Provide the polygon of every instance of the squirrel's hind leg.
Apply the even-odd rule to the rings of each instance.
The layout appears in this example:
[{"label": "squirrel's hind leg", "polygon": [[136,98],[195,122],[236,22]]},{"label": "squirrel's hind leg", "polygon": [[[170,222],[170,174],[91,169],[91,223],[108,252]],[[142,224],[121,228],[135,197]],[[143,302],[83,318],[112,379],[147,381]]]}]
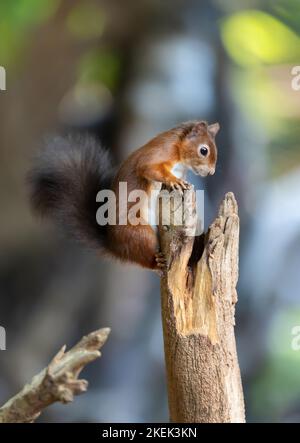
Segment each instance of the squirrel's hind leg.
[{"label": "squirrel's hind leg", "polygon": [[136,225],[138,226],[127,225],[123,226],[117,225],[110,227],[110,238],[111,236],[110,247],[111,253],[116,257],[123,261],[127,261],[136,263],[141,266],[156,271],[162,270],[162,257],[160,261],[159,256],[159,248],[157,234],[150,225]]}]

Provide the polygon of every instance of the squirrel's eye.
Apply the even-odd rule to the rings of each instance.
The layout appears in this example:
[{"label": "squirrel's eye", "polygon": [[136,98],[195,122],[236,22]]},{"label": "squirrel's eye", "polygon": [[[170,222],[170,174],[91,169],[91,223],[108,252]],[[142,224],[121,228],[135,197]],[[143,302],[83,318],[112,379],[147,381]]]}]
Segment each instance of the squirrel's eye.
[{"label": "squirrel's eye", "polygon": [[209,151],[208,147],[205,145],[200,145],[199,148],[199,152],[201,156],[202,154],[202,156],[206,157]]}]

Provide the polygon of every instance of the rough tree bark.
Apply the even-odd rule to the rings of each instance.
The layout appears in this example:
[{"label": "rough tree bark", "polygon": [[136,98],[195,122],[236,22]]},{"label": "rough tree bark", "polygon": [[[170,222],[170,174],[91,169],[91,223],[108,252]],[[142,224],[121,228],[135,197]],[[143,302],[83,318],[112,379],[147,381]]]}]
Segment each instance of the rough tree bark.
[{"label": "rough tree bark", "polygon": [[190,204],[184,211],[184,221],[182,226],[174,225],[174,219],[179,206],[174,204],[171,209],[172,217],[170,226],[160,225],[160,234],[161,248],[167,259],[167,271],[161,281],[162,316],[170,417],[171,422],[192,422],[202,423],[245,422],[243,394],[234,333],[235,304],[237,300],[236,286],[238,275],[238,255],[239,225],[238,208],[233,193],[228,193],[221,204],[218,216],[202,239],[202,245],[198,251],[192,235],[195,230],[196,216],[195,203]]},{"label": "rough tree bark", "polygon": [[82,393],[86,391],[88,384],[87,380],[78,379],[81,370],[90,362],[101,356],[99,349],[104,345],[110,331],[110,328],[103,328],[84,337],[72,348],[67,353],[65,345],[52,360],[49,365],[33,378],[29,384],[25,385],[23,389],[0,408],[0,423],[27,423],[35,421],[43,410],[48,406],[55,402],[67,403],[72,401],[74,396]]}]

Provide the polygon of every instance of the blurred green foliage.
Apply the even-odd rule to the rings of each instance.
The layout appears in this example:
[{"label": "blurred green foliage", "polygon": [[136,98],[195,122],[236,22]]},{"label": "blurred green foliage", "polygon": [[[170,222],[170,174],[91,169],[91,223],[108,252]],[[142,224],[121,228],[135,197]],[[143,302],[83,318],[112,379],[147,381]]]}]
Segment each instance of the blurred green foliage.
[{"label": "blurred green foliage", "polygon": [[281,311],[277,314],[273,320],[269,336],[269,342],[268,346],[269,350],[267,363],[264,370],[255,381],[252,387],[251,398],[251,402],[255,415],[267,421],[269,420],[276,421],[286,414],[291,405],[299,400],[300,392],[299,374],[300,358],[300,351],[292,349],[292,341],[294,337],[291,332],[295,326],[300,324],[300,309],[290,309],[284,310],[281,306]]},{"label": "blurred green foliage", "polygon": [[300,164],[300,151],[299,147],[300,131],[299,119],[294,118],[292,119],[285,119],[281,120],[276,132],[277,136],[271,137],[267,147],[270,156],[273,160],[270,164],[270,173],[272,176],[276,176],[283,172],[292,170]]},{"label": "blurred green foliage", "polygon": [[227,53],[234,62],[230,78],[232,93],[239,105],[258,128],[260,127],[268,136],[269,142],[264,146],[269,160],[270,169],[266,172],[272,176],[284,173],[300,164],[299,129],[300,110],[299,106],[300,92],[294,91],[291,86],[292,79],[291,70],[292,66],[300,64],[300,0],[279,0],[268,3],[269,11],[244,9],[226,16],[220,23],[220,35]]},{"label": "blurred green foliage", "polygon": [[86,53],[80,60],[78,70],[78,80],[82,83],[102,83],[112,91],[115,91],[120,76],[121,62],[119,55],[113,51],[95,49]]},{"label": "blurred green foliage", "polygon": [[296,33],[300,34],[300,4],[299,0],[281,0],[273,1],[275,0],[270,0],[270,8],[278,17],[284,21],[286,25],[292,28]]},{"label": "blurred green foliage", "polygon": [[[33,34],[30,33],[35,27],[50,19],[56,12],[60,4],[60,0],[15,0],[13,1],[5,0],[0,3],[0,64],[7,68],[12,66],[21,65],[27,53]],[[118,82],[120,71],[120,57],[114,51],[110,50],[88,49],[79,60],[78,65],[78,83],[100,83],[105,85],[112,91],[114,91]],[[66,19],[66,30],[75,38],[82,40],[97,38],[101,37],[105,29],[106,17],[103,9],[100,5],[87,1],[83,2],[75,3]]]},{"label": "blurred green foliage", "polygon": [[87,2],[83,2],[74,6],[69,15],[67,19],[67,27],[71,34],[80,39],[87,39],[99,37],[103,34],[105,27],[106,19],[104,11],[99,5],[93,4]]},{"label": "blurred green foliage", "polygon": [[258,10],[246,10],[232,15],[224,19],[221,25],[221,33],[224,44],[228,52],[235,62],[243,66],[250,66],[264,64],[269,64],[295,62],[300,59],[300,38],[287,26],[271,15]]},{"label": "blurred green foliage", "polygon": [[50,18],[55,12],[59,6],[60,0],[13,0],[4,0],[0,2],[0,33],[1,37],[0,42],[0,63],[6,67],[20,60],[24,55],[24,50],[27,43],[28,45],[28,31],[37,25]]}]

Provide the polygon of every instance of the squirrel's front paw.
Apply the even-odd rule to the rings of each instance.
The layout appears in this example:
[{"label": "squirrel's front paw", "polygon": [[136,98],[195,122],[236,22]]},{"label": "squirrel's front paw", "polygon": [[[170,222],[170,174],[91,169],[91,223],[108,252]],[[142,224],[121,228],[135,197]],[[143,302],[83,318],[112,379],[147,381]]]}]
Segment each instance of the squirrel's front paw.
[{"label": "squirrel's front paw", "polygon": [[181,191],[181,193],[192,188],[192,185],[186,181],[179,179],[175,181],[170,181],[168,184],[168,188],[173,191],[174,190]]}]

